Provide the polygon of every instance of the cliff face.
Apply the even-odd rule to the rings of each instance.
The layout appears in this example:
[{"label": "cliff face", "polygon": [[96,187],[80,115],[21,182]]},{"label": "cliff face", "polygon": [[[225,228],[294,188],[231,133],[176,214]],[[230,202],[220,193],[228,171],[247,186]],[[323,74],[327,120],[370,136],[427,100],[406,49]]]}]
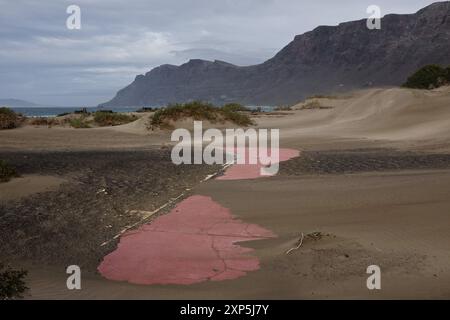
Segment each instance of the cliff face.
[{"label": "cliff face", "polygon": [[450,65],[450,1],[434,3],[412,15],[387,15],[382,19],[381,30],[369,30],[366,26],[366,20],[362,20],[343,23],[337,26],[321,26],[309,32],[298,36],[275,56],[262,64],[245,67],[241,67],[220,61],[191,60],[181,66],[163,65],[152,70],[146,74],[137,76],[134,82],[118,92],[114,98],[102,106],[147,105],[156,105],[193,100],[202,100],[220,104],[233,101],[245,104],[272,105],[294,103],[311,94],[330,93],[371,86],[399,85],[404,82],[409,75],[423,65],[432,63],[446,65]]}]

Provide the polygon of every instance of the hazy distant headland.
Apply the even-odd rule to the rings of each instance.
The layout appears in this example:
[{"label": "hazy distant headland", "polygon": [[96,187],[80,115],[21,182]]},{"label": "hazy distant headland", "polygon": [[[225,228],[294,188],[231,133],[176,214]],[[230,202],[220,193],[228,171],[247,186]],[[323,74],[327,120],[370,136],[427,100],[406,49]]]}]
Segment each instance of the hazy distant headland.
[{"label": "hazy distant headland", "polygon": [[0,99],[0,106],[19,107],[32,107],[39,106],[39,105],[33,102],[17,99],[7,98],[9,99]]}]

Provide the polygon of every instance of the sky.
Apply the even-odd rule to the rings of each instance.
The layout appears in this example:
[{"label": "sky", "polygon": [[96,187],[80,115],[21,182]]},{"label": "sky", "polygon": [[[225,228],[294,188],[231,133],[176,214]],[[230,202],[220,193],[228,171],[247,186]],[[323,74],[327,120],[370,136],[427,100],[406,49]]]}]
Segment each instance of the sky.
[{"label": "sky", "polygon": [[[0,99],[11,98],[23,99],[45,105],[66,106],[93,106],[111,99],[117,91],[132,82],[136,75],[145,73],[157,66],[166,63],[179,65],[191,59],[223,60],[239,65],[248,65],[260,63],[271,57],[293,39],[295,35],[304,33],[320,25],[336,25],[341,22],[367,18],[366,8],[370,5],[379,5],[382,15],[392,13],[413,13],[436,1],[416,0],[261,0],[82,0],[0,0]],[[70,15],[66,11],[69,5],[77,5],[81,11],[81,29],[68,29],[66,23]]]}]

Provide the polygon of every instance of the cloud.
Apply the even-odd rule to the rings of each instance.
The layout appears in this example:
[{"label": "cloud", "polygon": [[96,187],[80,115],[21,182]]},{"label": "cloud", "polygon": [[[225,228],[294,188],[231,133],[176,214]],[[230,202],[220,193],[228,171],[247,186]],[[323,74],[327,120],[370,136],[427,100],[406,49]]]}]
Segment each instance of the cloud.
[{"label": "cloud", "polygon": [[153,32],[145,30],[137,30],[132,34],[124,34],[96,35],[83,37],[71,38],[60,36],[36,36],[28,41],[5,41],[0,48],[0,57],[5,64],[8,58],[13,58],[13,63],[24,64],[57,65],[89,65],[100,62],[103,63],[127,63],[131,62],[137,64],[164,58],[174,50],[184,49],[183,47],[172,43],[169,34]]}]

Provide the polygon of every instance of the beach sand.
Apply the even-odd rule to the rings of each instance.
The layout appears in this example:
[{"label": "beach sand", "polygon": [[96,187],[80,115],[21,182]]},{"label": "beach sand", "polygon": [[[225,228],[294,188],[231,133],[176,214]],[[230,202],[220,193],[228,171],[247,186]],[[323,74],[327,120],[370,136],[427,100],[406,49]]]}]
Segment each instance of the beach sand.
[{"label": "beach sand", "polygon": [[[170,166],[168,133],[146,132],[132,124],[120,128],[74,129],[28,127],[0,132],[0,157],[18,165],[19,173],[64,179],[63,183],[48,191],[36,193],[16,201],[2,201],[0,208],[0,234],[10,238],[2,242],[2,259],[10,258],[13,264],[28,269],[29,298],[110,299],[218,299],[236,299],[403,298],[450,299],[450,108],[450,89],[446,87],[438,90],[374,89],[356,92],[349,96],[316,100],[329,109],[302,110],[302,104],[289,111],[255,117],[259,128],[280,128],[281,147],[299,150],[300,156],[281,163],[278,176],[253,180],[210,180],[200,183],[205,176],[220,169],[207,166]],[[255,224],[276,234],[276,238],[239,243],[244,247],[249,247],[260,262],[260,268],[236,279],[221,281],[207,281],[190,285],[140,285],[103,279],[96,269],[105,255],[116,250],[117,240],[101,247],[101,243],[143,217],[125,213],[131,210],[151,211],[187,189],[184,199],[190,195],[207,196],[245,223]],[[65,268],[68,264],[81,264],[83,272],[82,291],[67,291]],[[382,273],[381,290],[367,290],[368,265],[379,265]],[[304,240],[299,248],[286,254],[289,249],[296,247],[303,233]],[[45,217],[43,224],[36,224],[37,217]],[[157,214],[162,215],[170,211],[171,206]],[[12,180],[1,187],[18,183]],[[99,213],[109,213],[100,219]]]}]

